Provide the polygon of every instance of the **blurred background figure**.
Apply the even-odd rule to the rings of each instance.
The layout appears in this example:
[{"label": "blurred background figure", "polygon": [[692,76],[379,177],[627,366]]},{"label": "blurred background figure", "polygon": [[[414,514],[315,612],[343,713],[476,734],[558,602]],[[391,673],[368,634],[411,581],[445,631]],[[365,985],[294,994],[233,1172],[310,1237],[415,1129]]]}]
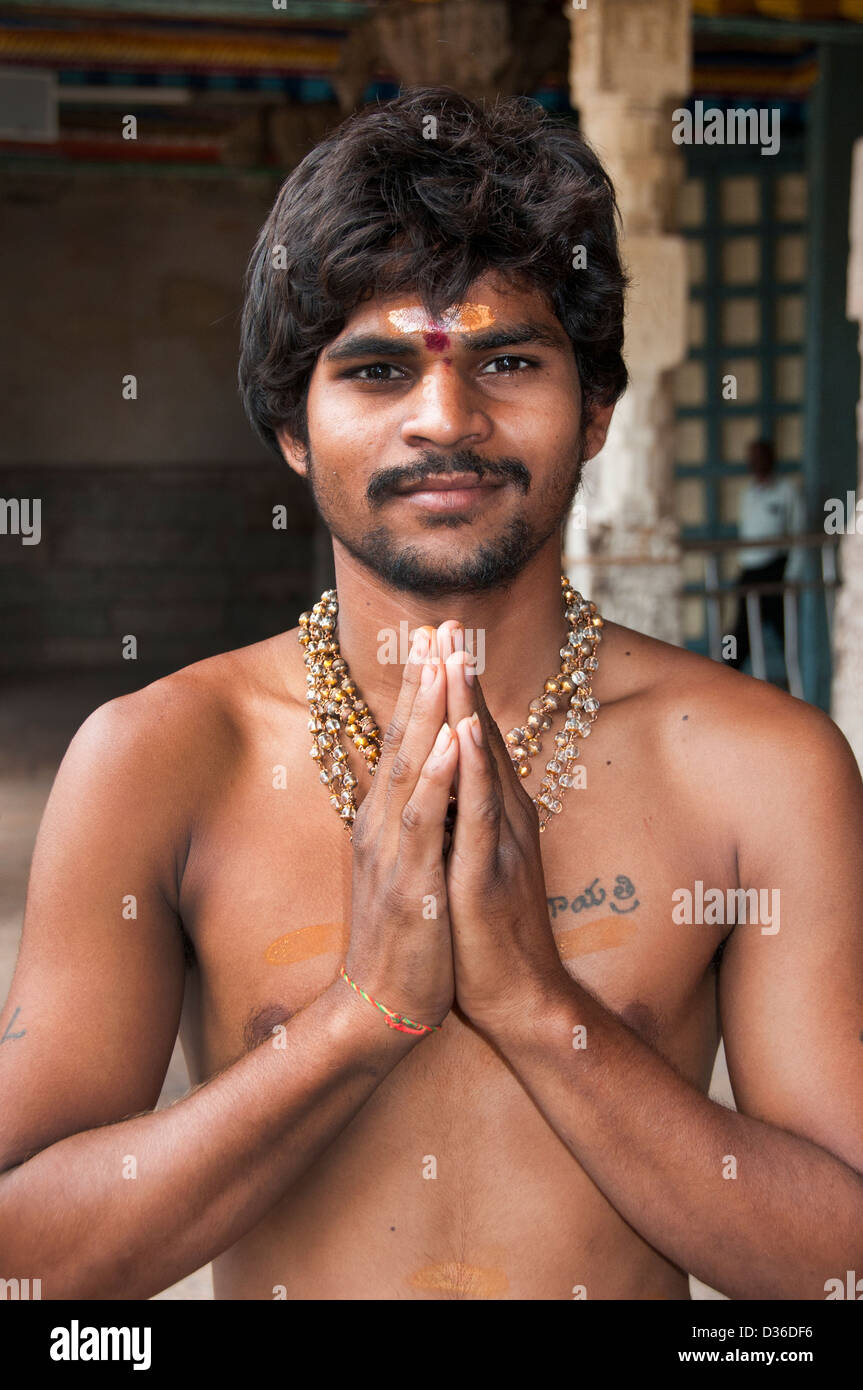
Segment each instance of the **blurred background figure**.
[{"label": "blurred background figure", "polygon": [[[793,480],[776,472],[773,441],[763,439],[754,441],[748,448],[748,466],[751,477],[741,496],[739,523],[739,539],[744,540],[783,538],[801,533],[804,528],[804,504],[799,487]],[[741,553],[743,563],[738,582],[743,587],[762,584],[778,584],[784,579],[798,583],[802,578],[803,552],[799,549],[788,550],[787,545],[746,548]],[[784,656],[784,606],[782,593],[759,596],[762,623],[774,631]],[[750,653],[750,631],[745,594],[740,595],[735,629],[736,653],[729,663],[740,670]],[[786,601],[797,602],[793,593]]]}]

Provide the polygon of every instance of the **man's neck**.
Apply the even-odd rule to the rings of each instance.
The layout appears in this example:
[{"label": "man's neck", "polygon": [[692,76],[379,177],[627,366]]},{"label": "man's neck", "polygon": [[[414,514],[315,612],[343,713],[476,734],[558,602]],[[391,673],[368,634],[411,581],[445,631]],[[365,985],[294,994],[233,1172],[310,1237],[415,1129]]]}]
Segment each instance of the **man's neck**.
[{"label": "man's neck", "polygon": [[457,619],[467,631],[467,646],[485,665],[478,673],[489,709],[499,722],[523,723],[530,700],[542,693],[545,680],[560,669],[560,651],[568,635],[561,588],[560,535],[556,533],[507,588],[431,599],[392,589],[334,541],[336,584],[339,602],[338,631],[340,649],[352,677],[383,733],[390,722],[402,681],[403,663],[407,653],[406,634],[423,625],[436,626],[448,619]]}]

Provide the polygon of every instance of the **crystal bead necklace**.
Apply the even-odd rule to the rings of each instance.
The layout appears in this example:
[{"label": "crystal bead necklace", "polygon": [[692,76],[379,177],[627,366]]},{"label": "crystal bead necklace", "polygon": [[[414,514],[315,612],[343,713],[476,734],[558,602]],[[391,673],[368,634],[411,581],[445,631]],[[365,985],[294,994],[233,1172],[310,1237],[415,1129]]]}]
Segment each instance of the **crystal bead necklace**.
[{"label": "crystal bead necklace", "polygon": [[[569,703],[562,730],[554,734],[555,752],[547,764],[539,792],[532,799],[538,810],[540,832],[562,808],[561,795],[576,782],[575,763],[580,755],[579,740],[587,738],[600,706],[592,691],[591,679],[598,666],[596,650],[604,623],[595,606],[572,588],[566,576],[560,576],[565,617],[570,629],[566,645],[560,649],[561,663],[558,674],[545,681],[543,693],[530,702],[524,725],[512,729],[504,736],[516,773],[523,779],[531,774],[531,759],[542,752],[542,735],[552,727],[554,713]],[[338,599],[335,589],[326,590],[311,610],[300,614],[298,636],[307,669],[308,728],[313,737],[310,755],[320,766],[320,781],[329,789],[330,801],[351,836],[357,808],[354,790],[358,780],[349,767],[347,750],[340,741],[341,727],[364,757],[370,775],[374,775],[381,751],[381,735],[372,714],[359,693],[339,649],[337,634]]]}]

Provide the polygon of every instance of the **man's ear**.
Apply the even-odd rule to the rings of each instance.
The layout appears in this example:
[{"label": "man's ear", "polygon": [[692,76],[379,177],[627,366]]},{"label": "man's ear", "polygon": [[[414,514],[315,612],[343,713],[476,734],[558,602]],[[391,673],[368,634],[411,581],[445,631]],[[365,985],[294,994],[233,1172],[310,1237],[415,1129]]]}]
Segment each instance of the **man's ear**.
[{"label": "man's ear", "polygon": [[592,459],[604,446],[615,406],[613,403],[606,406],[595,406],[591,412],[585,432],[585,447],[584,460]]},{"label": "man's ear", "polygon": [[290,434],[286,427],[283,426],[274,431],[284,459],[294,471],[303,477],[307,477],[309,457],[307,448],[301,441]]}]

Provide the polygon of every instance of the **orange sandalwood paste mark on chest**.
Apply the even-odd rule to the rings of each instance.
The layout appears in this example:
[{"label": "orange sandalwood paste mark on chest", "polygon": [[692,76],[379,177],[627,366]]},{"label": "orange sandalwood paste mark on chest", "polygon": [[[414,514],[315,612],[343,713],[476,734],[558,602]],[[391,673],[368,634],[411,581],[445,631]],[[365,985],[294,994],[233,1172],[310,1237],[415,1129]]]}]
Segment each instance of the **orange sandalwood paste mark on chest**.
[{"label": "orange sandalwood paste mark on chest", "polygon": [[342,952],[347,949],[349,938],[348,928],[343,923],[325,923],[308,925],[285,934],[269,944],[264,953],[267,962],[276,965],[287,965],[299,963],[313,957],[331,952]]},{"label": "orange sandalwood paste mark on chest", "polygon": [[575,956],[620,946],[632,940],[637,931],[637,926],[634,922],[618,917],[607,917],[581,926],[565,930],[555,937],[561,959],[569,959]]}]

